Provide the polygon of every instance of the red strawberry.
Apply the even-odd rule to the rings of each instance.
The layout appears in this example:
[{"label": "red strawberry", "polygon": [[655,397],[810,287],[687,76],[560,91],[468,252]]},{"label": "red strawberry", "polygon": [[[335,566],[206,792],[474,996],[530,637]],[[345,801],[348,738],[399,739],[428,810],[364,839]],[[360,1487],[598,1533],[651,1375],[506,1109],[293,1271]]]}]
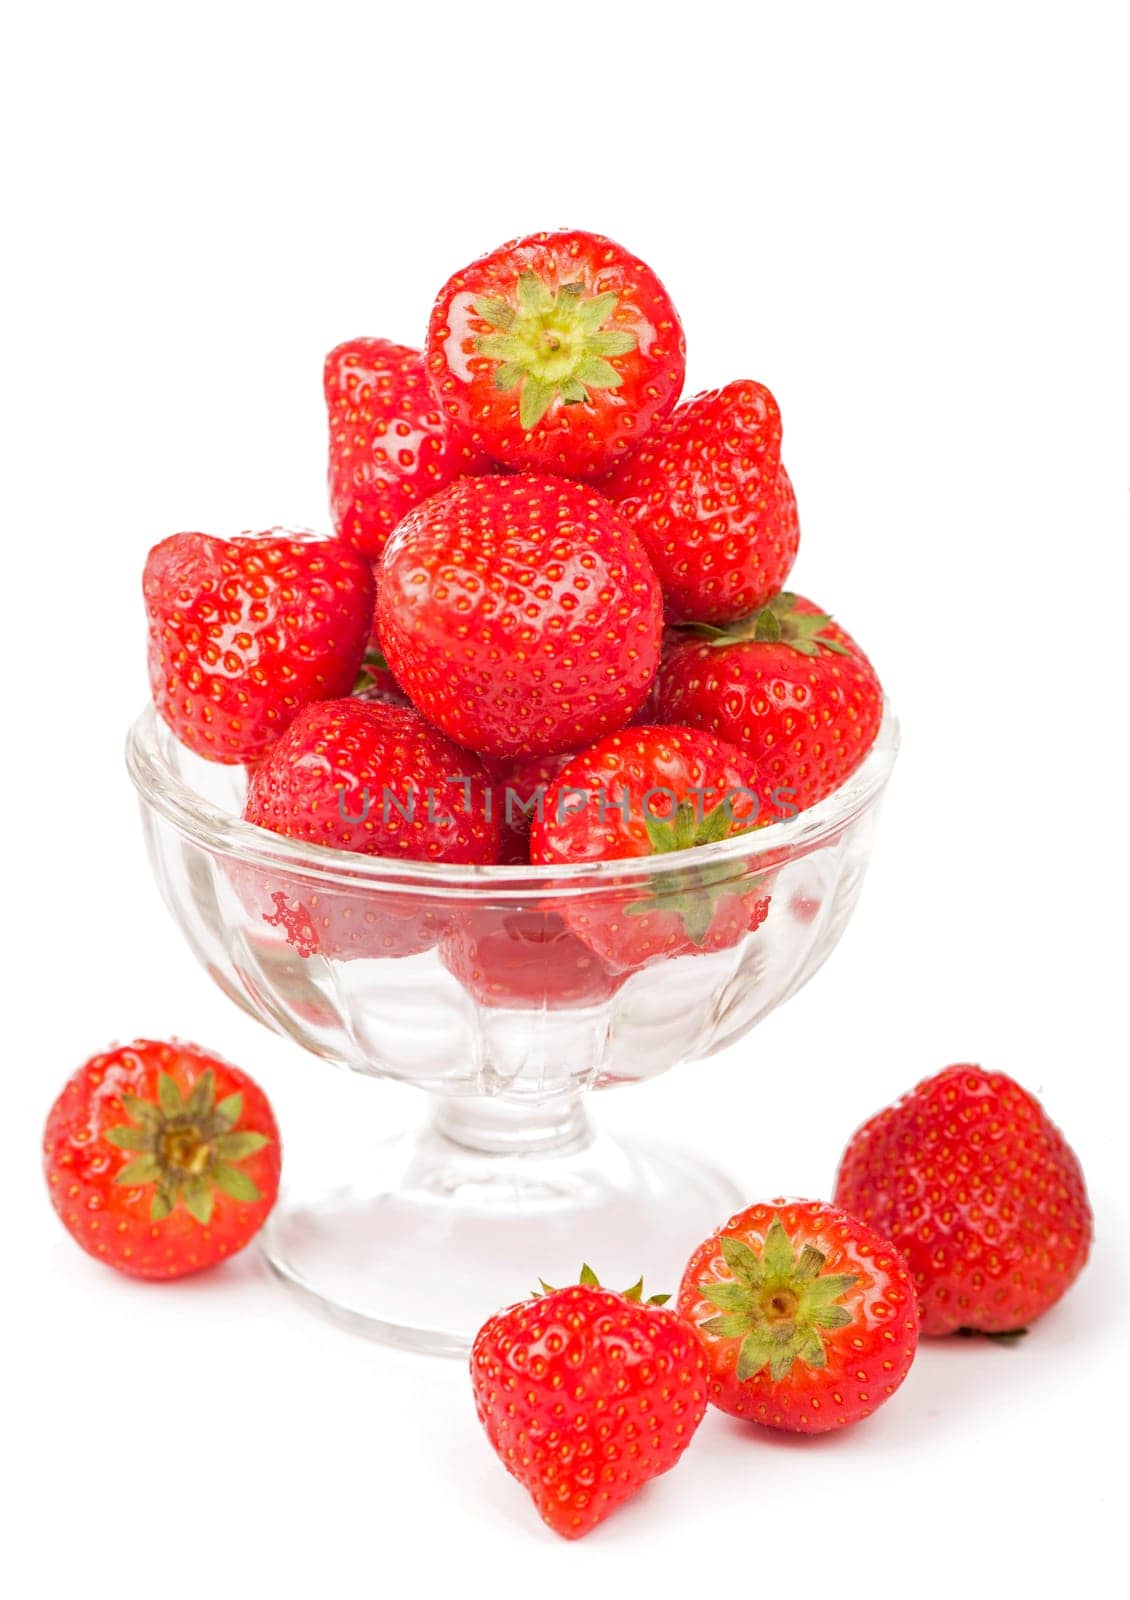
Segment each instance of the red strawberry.
[{"label": "red strawberry", "polygon": [[710,1373],[709,1398],[719,1409],[767,1426],[806,1434],[827,1431],[866,1418],[896,1391],[914,1360],[919,1330],[913,1285],[902,1259],[887,1241],[851,1216],[821,1201],[777,1201],[747,1207],[698,1248],[688,1264],[679,1293],[679,1312],[697,1327],[707,1350]]},{"label": "red strawberry", "polygon": [[[281,870],[230,866],[226,869],[250,917],[277,931],[294,952],[303,959],[314,957],[335,961],[400,959],[430,951],[449,927],[450,907],[441,900],[423,897],[415,886],[407,884],[402,891],[368,886],[329,888]],[[294,996],[287,996],[287,1006],[302,1018]]]},{"label": "red strawberry", "polygon": [[591,949],[573,935],[558,914],[516,907],[487,907],[458,914],[439,948],[444,964],[476,1001],[483,1006],[523,1010],[559,1010],[600,1005],[612,997],[628,976],[610,972]]},{"label": "red strawberry", "polygon": [[432,392],[421,352],[383,339],[359,337],[340,344],[327,355],[324,368],[324,389],[329,419],[329,489],[334,525],[340,537],[372,560],[378,560],[390,533],[407,511],[462,473],[482,470],[488,463],[471,442],[455,442]]},{"label": "red strawberry", "polygon": [[457,434],[478,441],[497,462],[510,467],[582,477],[596,476],[628,454],[677,401],[684,377],[685,349],[680,321],[666,290],[648,267],[608,239],[581,231],[534,234],[508,243],[455,274],[441,290],[431,316],[426,349],[427,366],[438,400]]},{"label": "red strawberry", "polygon": [[662,719],[706,729],[744,750],[760,764],[763,802],[780,817],[793,805],[803,811],[836,789],[859,766],[873,743],[882,718],[882,687],[869,661],[849,635],[808,599],[782,593],[755,615],[723,628],[687,627],[685,641],[665,655],[655,689],[655,702]]},{"label": "red strawberry", "polygon": [[471,1374],[478,1416],[499,1459],[530,1493],[543,1520],[566,1539],[583,1537],[652,1479],[675,1465],[696,1431],[706,1410],[706,1360],[698,1337],[680,1317],[660,1307],[665,1296],[644,1304],[641,1284],[624,1295],[601,1288],[587,1267],[580,1284],[555,1290],[513,1306],[490,1319],[477,1334],[471,1355]]},{"label": "red strawberry", "polygon": [[[546,794],[542,815],[531,826],[531,861],[548,867],[603,859],[660,856],[719,841],[753,827],[757,816],[756,775],[741,753],[710,735],[679,727],[644,725],[610,735],[568,763]],[[658,958],[727,948],[737,943],[754,921],[764,921],[766,886],[737,862],[701,865],[690,856],[681,870],[638,879],[569,901],[561,911],[576,934],[616,970],[634,969]]]},{"label": "red strawberry", "polygon": [[642,546],[607,501],[594,491],[558,478],[519,475],[460,480],[406,517],[385,550],[377,615],[386,655],[397,680],[424,715],[457,742],[488,755],[515,757],[575,749],[626,723],[643,701],[658,663],[662,629],[660,588]]},{"label": "red strawberry", "polygon": [[206,758],[230,765],[258,760],[307,703],[347,694],[354,684],[370,630],[375,587],[369,564],[343,544],[280,531],[225,541],[198,533],[177,533],[152,548],[144,569],[144,592],[149,628],[149,677],[158,712],[184,744]]},{"label": "red strawberry", "polygon": [[48,1115],[44,1141],[44,1164],[52,1203],[73,1238],[95,1258],[127,1274],[147,1279],[171,1279],[201,1270],[240,1251],[261,1227],[276,1200],[281,1162],[278,1131],[267,1097],[244,1072],[191,1044],[140,1040],[93,1057],[68,1080]]},{"label": "red strawberry", "polygon": [[401,859],[469,864],[494,862],[498,854],[499,823],[486,815],[487,776],[477,757],[446,740],[413,711],[352,698],[308,706],[258,766],[251,779],[244,813],[245,819],[288,837],[335,848]]},{"label": "red strawberry", "polygon": [[1083,1269],[1092,1241],[1092,1217],[1079,1161],[1037,1100],[1009,1077],[968,1065],[953,1064],[865,1123],[850,1140],[836,1180],[836,1199],[891,1239],[907,1260],[919,1297],[924,1335],[944,1335],[967,1329],[995,1335],[1021,1330],[1056,1303]]},{"label": "red strawberry", "polygon": [[[244,811],[246,820],[290,838],[372,856],[457,864],[482,864],[497,861],[501,828],[487,803],[489,782],[478,758],[448,741],[412,710],[351,698],[308,707],[253,772]],[[402,895],[385,886],[329,889],[274,869],[241,868],[237,887],[244,904],[270,926],[279,927],[298,954],[341,959],[399,957],[431,949],[447,925],[443,904],[406,888]]]},{"label": "red strawberry", "polygon": [[783,587],[796,557],[800,534],[795,495],[780,458],[782,431],[779,409],[769,389],[752,381],[737,381],[720,390],[700,394],[677,408],[601,486],[642,538],[663,585],[668,619],[719,623],[736,620],[762,607]]}]

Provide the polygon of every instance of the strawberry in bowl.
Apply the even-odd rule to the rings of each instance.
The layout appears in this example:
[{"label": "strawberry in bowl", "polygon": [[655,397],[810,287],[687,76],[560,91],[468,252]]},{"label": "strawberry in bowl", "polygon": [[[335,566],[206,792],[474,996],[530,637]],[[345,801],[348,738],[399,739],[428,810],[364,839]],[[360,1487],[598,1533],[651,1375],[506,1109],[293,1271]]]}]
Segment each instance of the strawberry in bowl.
[{"label": "strawberry in bowl", "polygon": [[866,757],[878,734],[883,714],[883,692],[875,670],[856,642],[817,605],[798,595],[782,592],[749,617],[722,625],[698,624],[671,630],[676,639],[666,647],[652,698],[659,717],[706,730],[740,748],[759,765],[766,804],[802,811],[822,800],[846,781]]},{"label": "strawberry in bowl", "polygon": [[[246,819],[289,838],[374,856],[458,864],[487,863],[498,859],[499,823],[487,813],[488,778],[480,762],[430,727],[415,711],[355,697],[307,707],[252,775],[244,812]],[[441,795],[450,802],[440,810]]]},{"label": "strawberry in bowl", "polygon": [[663,586],[668,621],[722,623],[736,620],[764,606],[783,588],[796,557],[800,534],[795,493],[781,459],[782,426],[779,408],[768,388],[752,381],[739,381],[684,402],[652,430],[636,452],[618,465],[601,486],[643,540]]},{"label": "strawberry in bowl", "polygon": [[489,469],[490,463],[471,439],[456,441],[429,384],[422,352],[381,338],[360,337],[346,341],[329,352],[324,362],[324,391],[329,423],[329,494],[334,525],[339,537],[371,561],[378,561],[391,532],[407,511],[461,474]]},{"label": "strawberry in bowl", "polygon": [[[766,919],[769,897],[765,878],[744,874],[740,863],[697,864],[694,851],[755,828],[759,809],[756,772],[739,751],[708,734],[674,726],[636,726],[609,736],[567,763],[547,792],[541,816],[531,826],[531,861],[545,867],[620,859],[654,859],[670,870],[631,881],[621,895],[582,897],[565,905],[562,913],[576,934],[615,970],[633,970],[663,958],[726,949]],[[677,852],[681,860],[674,870],[671,859]]]},{"label": "strawberry in bowl", "polygon": [[582,478],[595,478],[632,451],[678,400],[684,378],[685,350],[681,321],[667,292],[649,267],[608,238],[578,230],[530,235],[507,243],[454,274],[439,292],[431,317],[425,355],[436,399],[456,436],[478,444],[501,466]]},{"label": "strawberry in bowl", "polygon": [[[499,858],[500,826],[489,802],[489,779],[475,755],[450,743],[413,710],[356,697],[307,707],[252,774],[243,814],[246,820],[291,840],[372,857],[457,865],[492,863]],[[433,947],[446,925],[441,908],[423,896],[391,891],[376,895],[359,888],[320,888],[281,871],[240,869],[240,896],[302,956],[372,959],[412,955]]]},{"label": "strawberry in bowl", "polygon": [[380,571],[377,616],[384,651],[396,680],[422,714],[450,738],[483,755],[505,758],[544,755],[583,747],[629,721],[649,691],[659,659],[662,625],[660,586],[642,545],[609,502],[594,490],[556,477],[520,475],[461,479],[404,518],[386,548]]},{"label": "strawberry in bowl", "polygon": [[149,635],[149,676],[154,703],[177,737],[197,754],[222,764],[256,762],[307,703],[347,694],[354,685],[373,623],[374,582],[369,563],[344,544],[274,529],[268,533],[224,540],[197,533],[178,533],[153,546],[145,564],[143,583]]},{"label": "strawberry in bowl", "polygon": [[558,913],[517,907],[485,907],[455,914],[440,944],[441,960],[469,994],[482,1006],[514,1010],[568,1010],[600,1005],[611,999],[628,975],[610,970],[591,948],[574,935]]}]

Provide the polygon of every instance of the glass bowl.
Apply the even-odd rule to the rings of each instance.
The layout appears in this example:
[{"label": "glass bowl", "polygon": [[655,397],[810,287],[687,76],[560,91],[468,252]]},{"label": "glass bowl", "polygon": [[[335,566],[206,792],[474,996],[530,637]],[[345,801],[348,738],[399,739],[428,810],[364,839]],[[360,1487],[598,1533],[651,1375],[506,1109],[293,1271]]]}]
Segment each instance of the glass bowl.
[{"label": "glass bowl", "polygon": [[[881,800],[898,748],[897,724],[889,708],[865,763],[831,797],[793,819],[690,852],[547,869],[526,866],[460,867],[394,861],[292,842],[241,820],[246,772],[201,760],[183,747],[149,708],[129,731],[126,761],[139,798],[150,857],[163,897],[197,958],[236,1005],[316,1055],[361,1073],[414,1085],[429,1094],[430,1112],[419,1130],[390,1140],[374,1136],[361,1171],[336,1171],[324,1185],[288,1186],[263,1233],[267,1259],[282,1277],[380,1338],[419,1349],[460,1354],[488,1314],[529,1292],[532,1274],[571,1282],[582,1260],[597,1260],[607,1282],[677,1281],[687,1254],[744,1199],[724,1175],[684,1151],[610,1138],[592,1129],[587,1091],[636,1083],[731,1044],[812,977],[837,943],[859,895]],[[707,948],[638,965],[640,910],[705,894],[727,910]],[[575,928],[600,931],[598,958]]]}]

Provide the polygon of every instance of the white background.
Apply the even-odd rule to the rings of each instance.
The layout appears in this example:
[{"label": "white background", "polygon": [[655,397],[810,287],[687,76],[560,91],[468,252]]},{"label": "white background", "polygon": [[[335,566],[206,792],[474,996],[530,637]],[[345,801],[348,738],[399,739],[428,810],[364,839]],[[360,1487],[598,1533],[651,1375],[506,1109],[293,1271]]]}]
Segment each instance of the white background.
[{"label": "white background", "polygon": [[[3,49],[6,249],[3,318],[5,809],[4,1207],[9,1307],[3,1441],[14,1462],[7,1555],[28,1559],[20,1594],[348,1594],[515,1591],[527,1582],[549,1597],[638,1579],[861,1597],[891,1590],[1052,1593],[1122,1546],[1122,1499],[1102,1445],[1125,1429],[1125,921],[1127,402],[1125,88],[1113,7],[679,5],[361,6],[23,6]],[[674,1133],[733,1168],[753,1197],[827,1194],[842,1141],[867,1113],[950,1060],[977,1059],[1038,1089],[1082,1156],[1098,1218],[1094,1260],[1068,1300],[1014,1350],[961,1340],[926,1347],[897,1399],[852,1434],[798,1443],[711,1414],[683,1464],[579,1546],[554,1540],[482,1440],[461,1365],[398,1355],[321,1321],[270,1280],[254,1255],[181,1288],[131,1285],[80,1255],[50,1213],[37,1164],[41,1119],[67,1074],[106,1041],[141,1033],[196,1036],[261,1077],[297,1143],[366,1109],[393,1129],[416,1114],[411,1093],[339,1077],[235,1012],[191,962],[149,879],[120,744],[145,692],[139,574],[148,545],[179,527],[229,533],[279,522],[325,526],[321,355],[361,331],[419,342],[433,294],[449,272],[508,236],[562,223],[610,232],[655,265],[683,313],[691,390],[750,375],[775,389],[804,529],[795,584],[834,611],[874,656],[906,733],[862,907],[831,963],[809,989],[723,1058],[602,1102],[609,1124]]]}]

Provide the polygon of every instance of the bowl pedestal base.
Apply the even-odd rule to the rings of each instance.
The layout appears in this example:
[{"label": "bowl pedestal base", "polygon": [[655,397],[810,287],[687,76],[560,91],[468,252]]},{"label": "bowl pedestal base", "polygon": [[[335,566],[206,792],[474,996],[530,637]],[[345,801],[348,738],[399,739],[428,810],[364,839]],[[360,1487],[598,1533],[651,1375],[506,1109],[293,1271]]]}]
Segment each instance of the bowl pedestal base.
[{"label": "bowl pedestal base", "polygon": [[465,1356],[477,1329],[497,1309],[529,1296],[541,1276],[554,1286],[576,1281],[582,1262],[589,1262],[607,1286],[624,1289],[645,1275],[645,1293],[675,1292],[690,1251],[740,1206],[743,1197],[727,1177],[679,1150],[594,1133],[582,1097],[564,1097],[526,1104],[477,1097],[436,1099],[422,1129],[380,1143],[358,1179],[327,1191],[283,1193],[263,1233],[263,1249],[274,1272],[336,1316],[383,1341],[423,1352]]}]

